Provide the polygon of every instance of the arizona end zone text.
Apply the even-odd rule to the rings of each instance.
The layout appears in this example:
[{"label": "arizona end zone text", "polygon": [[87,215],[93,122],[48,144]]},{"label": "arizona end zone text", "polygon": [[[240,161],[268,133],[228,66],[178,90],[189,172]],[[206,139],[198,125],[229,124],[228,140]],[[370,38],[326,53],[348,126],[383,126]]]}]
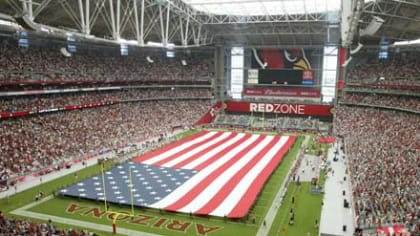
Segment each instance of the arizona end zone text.
[{"label": "arizona end zone text", "polygon": [[250,103],[250,112],[264,112],[271,113],[292,114],[305,114],[305,105],[299,104],[275,104],[255,103]]}]

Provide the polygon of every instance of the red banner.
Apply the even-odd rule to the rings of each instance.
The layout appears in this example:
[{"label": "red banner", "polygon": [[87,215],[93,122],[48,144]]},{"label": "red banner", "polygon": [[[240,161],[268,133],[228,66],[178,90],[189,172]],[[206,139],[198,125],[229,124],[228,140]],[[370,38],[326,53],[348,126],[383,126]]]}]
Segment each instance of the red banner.
[{"label": "red banner", "polygon": [[346,59],[346,48],[340,48],[339,61],[340,59],[340,67],[344,67],[344,66]]},{"label": "red banner", "polygon": [[340,90],[344,88],[345,82],[344,80],[339,80],[337,83],[337,88]]},{"label": "red banner", "polygon": [[401,225],[397,225],[399,226],[381,226],[377,228],[377,235],[380,236],[391,236],[395,235],[402,236],[407,236],[411,235],[408,231],[405,226]]},{"label": "red banner", "polygon": [[17,86],[40,85],[44,86],[47,85],[57,85],[80,84],[95,84],[93,83],[103,84],[134,83],[159,83],[161,84],[166,82],[172,82],[175,84],[179,83],[179,81],[200,82],[206,82],[207,85],[209,80],[207,79],[188,78],[182,79],[170,79],[164,80],[158,78],[154,79],[134,79],[126,80],[122,79],[110,81],[100,80],[63,80],[41,81],[16,81],[6,82],[0,81],[0,86]]},{"label": "red banner", "polygon": [[332,116],[333,110],[333,106],[327,105],[317,105],[299,104],[277,103],[263,103],[245,102],[229,101],[225,101],[225,111],[230,112],[246,112],[271,113],[284,114],[299,115],[328,116]]},{"label": "red banner", "polygon": [[52,81],[20,81],[4,82],[0,82],[0,86],[15,85],[23,86],[30,85],[53,85],[62,84],[60,85],[67,84],[82,84],[101,83],[106,83],[105,81],[99,80],[54,80]]},{"label": "red banner", "polygon": [[317,98],[321,97],[320,90],[307,88],[244,88],[243,92],[244,96],[259,96],[280,97],[304,97]]},{"label": "red banner", "polygon": [[82,109],[87,108],[91,108],[95,107],[111,105],[119,103],[118,101],[110,101],[108,102],[98,102],[86,104],[77,105],[73,105],[65,106],[64,109],[67,110]]},{"label": "red banner", "polygon": [[208,111],[208,112],[203,115],[194,125],[200,125],[210,123],[214,120],[217,114],[218,114],[221,107],[221,102],[216,102]]},{"label": "red banner", "polygon": [[18,117],[25,116],[29,114],[29,112],[25,111],[21,111],[17,112],[5,113],[0,113],[0,119],[7,118]]},{"label": "red banner", "polygon": [[48,113],[60,111],[65,110],[69,110],[80,109],[97,107],[102,106],[106,106],[116,104],[120,102],[118,101],[110,101],[106,102],[99,102],[86,104],[76,105],[70,105],[63,107],[54,108],[42,109],[37,111],[33,111],[27,112],[29,111],[23,111],[7,113],[0,113],[0,119],[8,118],[25,116],[35,114]]}]

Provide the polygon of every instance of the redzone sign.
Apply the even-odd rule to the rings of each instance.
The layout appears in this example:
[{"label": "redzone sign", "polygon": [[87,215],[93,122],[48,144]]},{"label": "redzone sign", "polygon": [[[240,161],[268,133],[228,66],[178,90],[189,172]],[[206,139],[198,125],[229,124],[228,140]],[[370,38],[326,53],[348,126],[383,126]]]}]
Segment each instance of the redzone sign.
[{"label": "redzone sign", "polygon": [[299,104],[277,103],[255,103],[251,102],[229,101],[225,101],[225,107],[226,105],[225,111],[230,112],[235,112],[254,113],[252,112],[265,113],[287,114],[296,115],[324,116],[332,116],[333,106],[327,105],[319,105]]},{"label": "redzone sign", "polygon": [[300,114],[304,115],[305,113],[304,108],[305,110],[305,105],[293,104],[275,104],[255,103],[250,103],[250,112],[259,112],[272,113],[293,114]]}]

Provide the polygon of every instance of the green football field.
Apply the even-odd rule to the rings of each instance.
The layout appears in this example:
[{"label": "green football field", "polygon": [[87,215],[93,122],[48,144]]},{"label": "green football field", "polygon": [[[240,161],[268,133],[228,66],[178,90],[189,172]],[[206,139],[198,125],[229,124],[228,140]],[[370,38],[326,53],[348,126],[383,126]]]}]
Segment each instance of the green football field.
[{"label": "green football field", "polygon": [[[259,228],[263,223],[263,219],[270,207],[301,147],[304,137],[300,136],[265,185],[247,219],[233,221],[215,217],[201,217],[185,214],[170,213],[158,210],[134,208],[134,215],[130,216],[122,214],[118,215],[114,212],[131,213],[131,207],[120,205],[110,205],[110,212],[106,212],[103,202],[98,202],[58,196],[53,198],[52,193],[78,180],[95,175],[100,172],[100,167],[96,165],[83,169],[75,174],[70,174],[19,193],[15,195],[0,200],[1,211],[9,217],[23,218],[24,216],[15,216],[11,212],[26,205],[34,203],[34,197],[39,191],[43,191],[47,196],[52,195],[45,201],[39,202],[24,211],[35,213],[40,213],[46,216],[68,218],[69,224],[53,223],[60,228],[82,229],[87,227],[78,227],[69,221],[74,220],[97,224],[101,226],[111,226],[115,219],[117,229],[126,229],[163,235],[211,235],[224,236],[238,235],[247,236],[256,235]],[[268,235],[302,235],[306,236],[308,231],[312,235],[317,235],[317,230],[314,226],[314,221],[320,218],[322,195],[310,195],[309,183],[303,182],[299,188],[292,183],[287,191],[286,198],[279,208],[275,219]],[[294,208],[297,220],[293,226],[288,225],[288,216],[290,208],[290,200],[291,195],[295,196]],[[87,230],[102,235],[113,235],[110,230],[102,231],[100,227],[94,227]],[[177,139],[183,138],[197,132],[193,130],[178,134]],[[113,164],[107,163],[105,168],[111,168]],[[34,221],[43,221],[35,218],[30,218]],[[322,145],[316,148],[324,148]]]}]

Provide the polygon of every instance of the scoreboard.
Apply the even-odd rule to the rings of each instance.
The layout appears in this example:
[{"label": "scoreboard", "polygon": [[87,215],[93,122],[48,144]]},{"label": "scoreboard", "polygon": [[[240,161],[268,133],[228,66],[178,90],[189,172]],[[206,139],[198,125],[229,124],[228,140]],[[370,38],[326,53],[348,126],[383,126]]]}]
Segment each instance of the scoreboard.
[{"label": "scoreboard", "polygon": [[275,84],[282,85],[313,85],[314,78],[313,71],[309,70],[303,70],[281,69],[252,69],[248,71],[248,83],[253,84],[259,84],[266,85],[270,84],[271,85]]}]

